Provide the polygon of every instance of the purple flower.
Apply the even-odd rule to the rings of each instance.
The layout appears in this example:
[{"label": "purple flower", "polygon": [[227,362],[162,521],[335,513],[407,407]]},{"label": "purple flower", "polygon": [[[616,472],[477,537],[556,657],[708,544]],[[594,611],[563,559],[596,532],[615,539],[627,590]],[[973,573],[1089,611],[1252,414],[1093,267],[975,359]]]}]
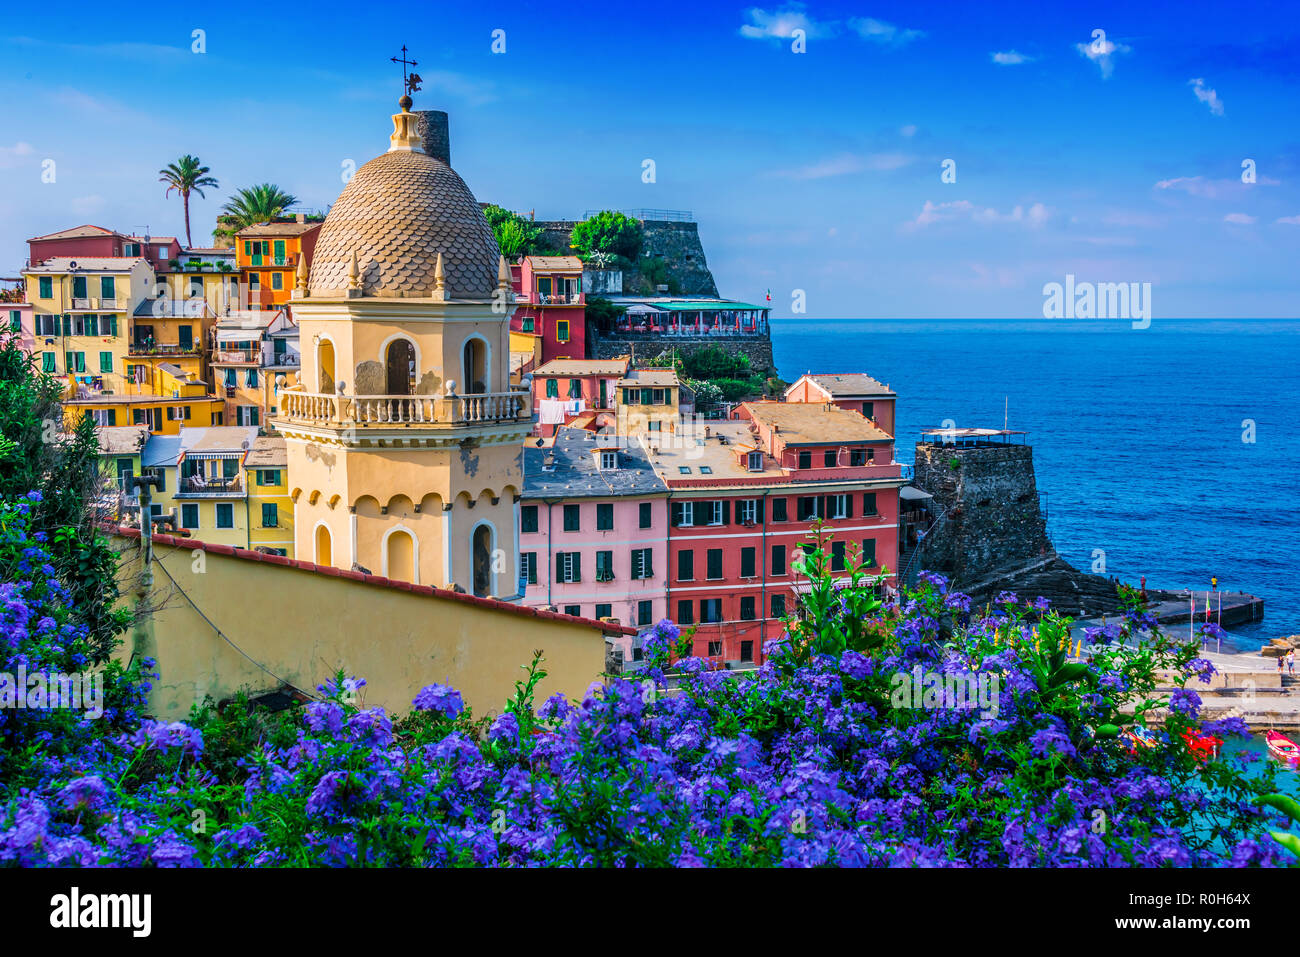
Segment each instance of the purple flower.
[{"label": "purple flower", "polygon": [[465,709],[460,693],[451,687],[438,684],[432,684],[422,689],[416,696],[413,702],[414,707],[419,710],[436,712],[449,719],[454,719]]}]

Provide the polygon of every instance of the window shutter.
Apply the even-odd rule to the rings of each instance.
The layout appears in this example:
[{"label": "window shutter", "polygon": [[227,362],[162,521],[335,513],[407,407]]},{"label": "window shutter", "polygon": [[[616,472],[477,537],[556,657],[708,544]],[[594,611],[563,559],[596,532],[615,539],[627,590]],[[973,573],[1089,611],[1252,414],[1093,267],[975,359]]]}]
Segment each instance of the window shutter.
[{"label": "window shutter", "polygon": [[640,569],[641,561],[641,554],[639,550],[633,550],[631,556],[631,578],[636,579],[641,577]]},{"label": "window shutter", "polygon": [[571,552],[571,563],[572,571],[571,580],[577,583],[581,581],[581,552]]},{"label": "window shutter", "polygon": [[62,318],[63,336],[70,336],[72,327],[71,322],[71,314],[63,314]]},{"label": "window shutter", "polygon": [[756,500],[755,507],[755,519],[758,524],[763,524],[765,520],[764,515],[764,500],[760,498]]},{"label": "window shutter", "polygon": [[853,518],[853,498],[852,494],[845,493],[844,497],[845,501],[846,513],[846,518]]},{"label": "window shutter", "polygon": [[556,583],[563,583],[564,579],[564,572],[567,562],[567,553],[557,552],[554,573],[554,579]]},{"label": "window shutter", "polygon": [[731,505],[730,500],[724,500],[722,504],[722,525],[730,525]]},{"label": "window shutter", "polygon": [[817,516],[824,519],[828,515],[827,502],[827,496],[823,495],[817,497],[818,503],[818,509]]},{"label": "window shutter", "polygon": [[653,552],[649,549],[642,549],[643,558],[642,563],[642,578],[652,578],[654,574],[653,567]]},{"label": "window shutter", "polygon": [[680,526],[682,521],[683,502],[672,502],[671,523],[674,527]]}]

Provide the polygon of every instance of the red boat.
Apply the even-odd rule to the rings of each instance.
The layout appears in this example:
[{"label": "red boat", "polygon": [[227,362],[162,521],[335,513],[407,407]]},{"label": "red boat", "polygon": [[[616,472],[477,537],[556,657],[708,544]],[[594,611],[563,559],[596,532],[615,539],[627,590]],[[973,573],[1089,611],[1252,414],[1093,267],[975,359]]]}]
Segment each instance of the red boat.
[{"label": "red boat", "polygon": [[1275,757],[1288,762],[1295,762],[1300,761],[1300,746],[1279,732],[1270,730],[1265,733],[1266,742],[1270,753]]}]

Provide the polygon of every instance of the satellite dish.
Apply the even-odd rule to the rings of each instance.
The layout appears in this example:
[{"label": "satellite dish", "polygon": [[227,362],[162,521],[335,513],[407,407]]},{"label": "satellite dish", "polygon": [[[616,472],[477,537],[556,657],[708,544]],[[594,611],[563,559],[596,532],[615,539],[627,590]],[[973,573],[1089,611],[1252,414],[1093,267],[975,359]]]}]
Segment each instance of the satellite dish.
[{"label": "satellite dish", "polygon": [[76,260],[71,260],[69,264],[70,269],[74,269],[74,270],[78,268],[78,264]]}]

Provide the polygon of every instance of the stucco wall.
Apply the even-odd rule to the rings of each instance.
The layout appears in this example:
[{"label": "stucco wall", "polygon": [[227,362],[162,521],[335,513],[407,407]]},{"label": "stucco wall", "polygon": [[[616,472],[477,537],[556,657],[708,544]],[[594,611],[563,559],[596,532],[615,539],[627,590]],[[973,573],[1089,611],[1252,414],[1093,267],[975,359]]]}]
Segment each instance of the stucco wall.
[{"label": "stucco wall", "polygon": [[[218,701],[243,688],[259,693],[279,688],[282,680],[309,692],[340,668],[347,674],[366,678],[363,703],[405,713],[418,690],[434,681],[455,686],[476,713],[499,712],[536,648],[543,651],[548,676],[540,685],[538,702],[559,691],[577,698],[604,670],[605,641],[600,627],[557,616],[530,613],[423,589],[407,589],[308,568],[268,556],[240,557],[216,546],[195,552],[191,544],[163,538],[155,549],[153,643],[162,676],[151,699],[157,717],[179,719],[208,694]],[[120,571],[125,590],[133,589],[140,570],[138,539],[118,535],[112,541],[122,552]],[[214,633],[214,624],[238,649]],[[121,654],[130,655],[129,639]]]}]

